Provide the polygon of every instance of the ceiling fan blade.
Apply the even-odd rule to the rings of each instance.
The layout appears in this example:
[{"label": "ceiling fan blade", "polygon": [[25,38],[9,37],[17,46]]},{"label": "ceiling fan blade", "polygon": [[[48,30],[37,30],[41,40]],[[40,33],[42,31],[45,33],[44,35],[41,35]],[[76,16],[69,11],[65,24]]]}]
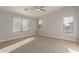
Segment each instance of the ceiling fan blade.
[{"label": "ceiling fan blade", "polygon": [[25,11],[29,9],[25,8],[24,11],[25,9]]},{"label": "ceiling fan blade", "polygon": [[45,9],[41,9],[39,10],[46,11]]},{"label": "ceiling fan blade", "polygon": [[46,6],[41,6],[38,8],[44,8]]},{"label": "ceiling fan blade", "polygon": [[32,6],[36,9],[44,8],[46,6]]},{"label": "ceiling fan blade", "polygon": [[30,10],[35,10],[35,8],[33,7],[29,7],[24,9],[25,11]]}]

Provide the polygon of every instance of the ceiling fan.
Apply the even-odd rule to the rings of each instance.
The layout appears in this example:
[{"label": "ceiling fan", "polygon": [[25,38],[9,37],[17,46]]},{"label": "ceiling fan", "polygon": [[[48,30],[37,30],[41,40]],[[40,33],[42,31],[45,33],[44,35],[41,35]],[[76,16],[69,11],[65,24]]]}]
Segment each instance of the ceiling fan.
[{"label": "ceiling fan", "polygon": [[30,8],[25,8],[24,10],[26,11],[31,10],[35,10],[36,12],[45,11],[47,10],[43,9],[45,6],[33,6]]}]

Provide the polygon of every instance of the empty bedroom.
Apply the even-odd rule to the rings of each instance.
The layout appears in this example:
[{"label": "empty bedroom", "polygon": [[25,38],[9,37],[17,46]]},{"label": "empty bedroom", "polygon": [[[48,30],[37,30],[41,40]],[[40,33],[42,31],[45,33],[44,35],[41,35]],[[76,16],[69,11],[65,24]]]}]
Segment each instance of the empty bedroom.
[{"label": "empty bedroom", "polygon": [[79,52],[79,7],[77,6],[0,6],[0,53],[74,53]]}]

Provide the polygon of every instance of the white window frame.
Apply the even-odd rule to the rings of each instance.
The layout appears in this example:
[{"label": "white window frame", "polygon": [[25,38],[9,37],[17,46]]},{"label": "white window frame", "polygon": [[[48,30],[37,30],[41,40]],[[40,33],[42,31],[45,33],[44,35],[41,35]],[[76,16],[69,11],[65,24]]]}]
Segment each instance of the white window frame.
[{"label": "white window frame", "polygon": [[[73,24],[74,24],[74,19],[73,16],[69,16],[69,17],[64,17],[64,20],[63,20],[63,31],[64,31],[64,33],[72,33],[73,32]],[[71,27],[70,29],[67,29],[67,30],[65,29],[68,26],[68,27]],[[69,21],[70,23],[68,23]],[[70,20],[68,21],[68,20]],[[65,22],[66,21],[66,22]],[[66,24],[67,24],[67,25]],[[69,25],[69,26],[68,25]]]},{"label": "white window frame", "polygon": [[[20,18],[20,17],[13,17],[13,32],[22,32],[22,31],[28,31],[29,30],[29,23],[30,23],[29,19]],[[17,28],[16,28],[16,23],[17,23],[21,21],[20,27],[21,26],[21,29],[20,30],[17,30]],[[24,29],[23,23],[24,24],[25,19],[27,21],[26,23],[28,23],[26,26],[27,27],[27,29]],[[17,20],[20,20],[20,21]],[[17,22],[15,23],[15,22]],[[19,24],[18,24],[19,25]],[[19,29],[19,28],[18,29]]]}]

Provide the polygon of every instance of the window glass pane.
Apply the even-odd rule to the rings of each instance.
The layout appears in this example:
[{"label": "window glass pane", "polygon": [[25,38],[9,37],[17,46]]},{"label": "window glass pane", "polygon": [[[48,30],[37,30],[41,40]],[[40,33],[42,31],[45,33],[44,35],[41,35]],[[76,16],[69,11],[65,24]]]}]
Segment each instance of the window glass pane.
[{"label": "window glass pane", "polygon": [[64,17],[64,32],[72,32],[73,28],[73,17]]},{"label": "window glass pane", "polygon": [[27,31],[29,26],[29,20],[23,19],[23,31]]},{"label": "window glass pane", "polygon": [[15,32],[26,31],[30,28],[28,28],[29,26],[29,20],[17,17],[14,17],[13,20],[13,32]]},{"label": "window glass pane", "polygon": [[15,18],[14,16],[13,21],[13,30],[14,32],[18,32],[22,30],[22,20],[19,18]]}]

